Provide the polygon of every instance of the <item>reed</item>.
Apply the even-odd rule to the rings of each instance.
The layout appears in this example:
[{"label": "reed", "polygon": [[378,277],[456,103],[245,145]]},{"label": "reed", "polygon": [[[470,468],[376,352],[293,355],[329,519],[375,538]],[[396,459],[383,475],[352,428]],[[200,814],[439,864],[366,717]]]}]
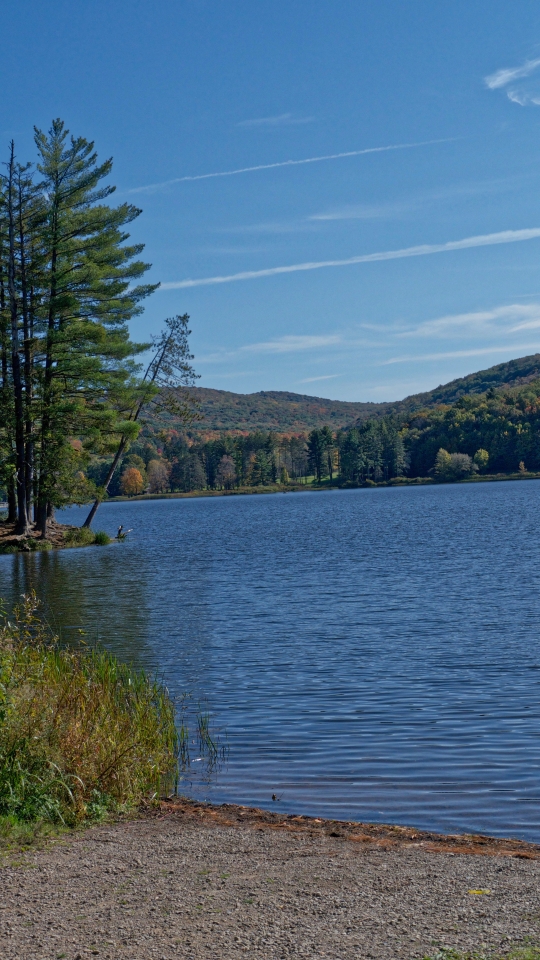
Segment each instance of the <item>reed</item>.
[{"label": "reed", "polygon": [[0,817],[5,831],[11,823],[46,821],[70,826],[89,818],[97,819],[108,810],[137,804],[145,797],[168,790],[175,784],[178,758],[179,739],[175,724],[175,706],[166,689],[140,671],[129,668],[104,650],[81,647],[76,649],[63,647],[38,616],[38,602],[34,595],[26,596],[10,618],[0,610]]},{"label": "reed", "polygon": [[[192,763],[204,760],[204,779],[211,777],[228,761],[229,749],[226,736],[223,732],[212,728],[212,718],[205,700],[194,700],[192,694],[186,693],[180,697],[177,705],[178,759],[178,777],[175,787],[174,793],[179,794],[182,786],[189,774]],[[196,748],[197,758],[192,757],[192,748]]]}]

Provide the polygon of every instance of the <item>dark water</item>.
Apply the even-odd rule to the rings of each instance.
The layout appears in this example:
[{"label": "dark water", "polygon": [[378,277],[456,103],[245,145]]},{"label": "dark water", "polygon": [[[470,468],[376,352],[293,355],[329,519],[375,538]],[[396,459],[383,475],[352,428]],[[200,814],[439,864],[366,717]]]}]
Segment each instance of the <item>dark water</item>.
[{"label": "dark water", "polygon": [[[540,658],[538,638],[540,615],[540,482],[522,482],[111,504],[101,506],[96,527],[114,533],[119,522],[134,529],[125,543],[110,547],[0,558],[0,594],[12,598],[33,584],[66,634],[82,626],[122,656],[159,670],[175,693],[188,690],[207,699],[214,724],[227,733],[230,759],[204,791],[209,798],[270,806],[272,792],[282,797],[278,808],[335,817],[404,823],[434,830],[484,832],[540,840]],[[78,523],[83,511],[70,511],[69,521]]]}]

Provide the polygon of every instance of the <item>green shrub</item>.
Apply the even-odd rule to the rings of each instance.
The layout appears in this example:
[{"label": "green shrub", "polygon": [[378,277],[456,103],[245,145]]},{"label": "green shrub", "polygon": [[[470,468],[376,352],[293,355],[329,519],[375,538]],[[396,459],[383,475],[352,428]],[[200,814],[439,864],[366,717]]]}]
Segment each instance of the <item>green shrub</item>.
[{"label": "green shrub", "polygon": [[109,545],[112,541],[108,534],[103,531],[97,531],[94,536],[94,544],[99,545]]},{"label": "green shrub", "polygon": [[175,723],[175,708],[166,690],[158,683],[120,663],[113,655],[98,649],[75,649],[62,647],[37,616],[37,599],[28,595],[10,618],[0,614],[0,823],[41,821],[71,825],[89,818],[99,819],[108,810],[135,803],[173,783],[177,767],[178,744]]},{"label": "green shrub", "polygon": [[84,546],[91,545],[94,541],[94,534],[89,527],[75,527],[64,532],[64,540],[67,546]]}]

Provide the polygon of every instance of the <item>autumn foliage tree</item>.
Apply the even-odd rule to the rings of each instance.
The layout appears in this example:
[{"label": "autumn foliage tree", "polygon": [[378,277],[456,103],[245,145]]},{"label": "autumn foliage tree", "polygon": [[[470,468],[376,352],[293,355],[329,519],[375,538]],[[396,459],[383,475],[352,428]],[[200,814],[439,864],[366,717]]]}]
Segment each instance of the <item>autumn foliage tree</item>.
[{"label": "autumn foliage tree", "polygon": [[169,488],[169,470],[167,465],[160,460],[151,460],[148,465],[148,480],[149,492],[154,494],[166,492]]},{"label": "autumn foliage tree", "polygon": [[144,481],[141,473],[136,467],[129,467],[124,470],[121,478],[120,485],[121,492],[127,496],[134,496],[142,493],[144,488]]}]

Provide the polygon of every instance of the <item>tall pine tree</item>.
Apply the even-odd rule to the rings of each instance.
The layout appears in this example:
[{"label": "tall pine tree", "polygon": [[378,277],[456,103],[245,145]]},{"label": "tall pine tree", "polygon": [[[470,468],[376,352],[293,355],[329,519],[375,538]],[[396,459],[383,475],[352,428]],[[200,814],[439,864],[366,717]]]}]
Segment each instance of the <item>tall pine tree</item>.
[{"label": "tall pine tree", "polygon": [[142,310],[141,303],[157,286],[138,282],[149,266],[139,259],[143,244],[130,244],[126,228],[142,211],[128,203],[113,207],[106,203],[115,188],[104,183],[111,173],[112,161],[98,162],[93,143],[81,138],[70,137],[61,120],[55,120],[47,134],[36,129],[35,138],[39,161],[35,171],[17,164],[13,146],[0,186],[0,443],[1,477],[8,491],[11,519],[16,519],[18,533],[27,533],[33,512],[43,537],[47,536],[47,523],[53,509],[80,497],[76,466],[86,450],[114,447],[120,437],[134,435],[138,429],[129,416],[141,388],[135,356],[148,345],[134,345],[129,338],[127,322]]}]

